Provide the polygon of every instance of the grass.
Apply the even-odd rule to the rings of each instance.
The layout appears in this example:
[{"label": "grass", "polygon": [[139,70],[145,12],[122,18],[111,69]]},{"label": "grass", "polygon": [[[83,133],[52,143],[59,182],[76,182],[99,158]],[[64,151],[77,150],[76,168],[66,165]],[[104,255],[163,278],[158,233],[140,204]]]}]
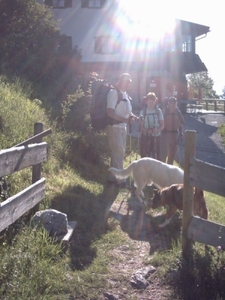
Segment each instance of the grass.
[{"label": "grass", "polygon": [[[93,133],[88,125],[88,116],[83,117],[86,126],[84,130],[73,131],[63,128],[61,124],[50,121],[47,115],[42,108],[40,101],[29,101],[29,90],[24,91],[23,85],[18,81],[12,86],[0,80],[0,95],[4,111],[1,115],[2,121],[0,136],[0,140],[4,149],[20,142],[33,134],[33,124],[38,121],[42,121],[47,128],[51,127],[53,132],[46,140],[49,146],[48,160],[43,166],[43,174],[47,179],[46,195],[39,209],[53,208],[66,213],[69,220],[76,220],[78,223],[67,252],[63,251],[62,245],[49,238],[45,231],[30,228],[29,221],[25,217],[18,221],[1,233],[0,246],[0,292],[3,300],[24,299],[44,299],[48,300],[75,299],[98,299],[106,289],[110,273],[110,266],[114,266],[117,275],[116,265],[127,265],[126,256],[116,254],[123,245],[128,245],[130,257],[135,253],[142,265],[154,265],[157,269],[157,276],[163,285],[169,285],[171,290],[171,299],[225,299],[225,284],[224,264],[225,258],[223,249],[215,249],[209,246],[206,252],[204,245],[196,244],[193,250],[192,270],[183,259],[181,253],[181,246],[179,234],[180,230],[178,223],[168,228],[165,232],[171,239],[171,248],[161,251],[157,251],[151,256],[145,252],[143,256],[139,256],[140,247],[150,240],[143,241],[130,237],[128,229],[122,227],[120,221],[110,218],[108,214],[112,203],[120,204],[127,197],[127,193],[106,186],[109,151],[107,147],[106,136],[102,133]],[[206,192],[206,199],[209,210],[209,219],[218,223],[225,224],[225,198]],[[29,185],[31,176],[31,170],[23,170],[8,177],[11,186],[10,191],[12,195]],[[70,99],[69,106],[69,118],[82,105],[79,101],[80,93]],[[123,283],[127,289],[130,294],[131,289],[126,275],[118,273],[119,279],[118,284],[118,291]],[[137,158],[134,150],[130,153],[128,149],[125,165]],[[145,215],[150,222],[154,217],[154,213],[161,214],[163,210],[154,211],[149,210]],[[146,187],[146,194],[150,197],[152,192],[151,187]],[[136,149],[136,141],[132,140],[132,149]],[[139,299],[132,294],[129,299]],[[224,135],[224,126],[219,129]],[[79,124],[83,116],[79,115]],[[67,116],[64,110],[64,121]],[[73,119],[73,126],[77,126]],[[68,120],[64,123],[71,124]],[[81,98],[83,105],[85,100]]]},{"label": "grass", "polygon": [[223,124],[219,127],[218,132],[221,136],[223,141],[224,146],[225,144],[225,124]]}]

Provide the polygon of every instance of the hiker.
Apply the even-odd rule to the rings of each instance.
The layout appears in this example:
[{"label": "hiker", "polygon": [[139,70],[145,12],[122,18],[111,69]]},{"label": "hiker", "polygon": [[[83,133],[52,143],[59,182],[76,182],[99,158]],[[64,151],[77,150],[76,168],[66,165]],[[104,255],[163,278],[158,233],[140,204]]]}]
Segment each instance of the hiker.
[{"label": "hiker", "polygon": [[161,157],[162,161],[172,165],[174,162],[175,157],[178,147],[179,139],[182,138],[183,134],[183,130],[184,118],[181,112],[177,106],[177,99],[174,97],[170,97],[168,100],[168,106],[163,110],[164,118],[164,129],[162,133],[162,138]]},{"label": "hiker", "polygon": [[[127,124],[130,124],[139,118],[132,113],[131,99],[128,94],[131,87],[132,81],[130,74],[124,72],[119,78],[116,84],[115,89],[110,90],[107,96],[107,107],[106,112],[108,117],[112,120],[111,125],[107,125],[106,130],[108,138],[108,141],[111,152],[111,161],[110,166],[120,169],[123,169],[124,158],[126,149],[127,128]],[[126,179],[117,179],[111,174],[109,174],[109,182],[115,182],[120,189],[126,187]]]},{"label": "hiker", "polygon": [[148,93],[146,96],[146,106],[141,110],[140,115],[140,119],[143,121],[140,121],[141,135],[140,151],[141,157],[147,157],[149,156],[156,159],[161,160],[160,154],[161,136],[161,132],[164,127],[164,120],[162,110],[158,107],[156,103],[157,99],[155,93]]}]

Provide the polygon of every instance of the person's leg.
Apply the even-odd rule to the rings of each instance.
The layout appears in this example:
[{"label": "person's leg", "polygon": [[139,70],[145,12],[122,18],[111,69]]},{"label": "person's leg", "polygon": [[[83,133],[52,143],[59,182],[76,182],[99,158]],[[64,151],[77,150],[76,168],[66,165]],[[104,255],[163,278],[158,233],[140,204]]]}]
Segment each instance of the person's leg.
[{"label": "person's leg", "polygon": [[[126,129],[124,128],[120,128],[111,126],[107,126],[107,130],[108,140],[111,151],[111,167],[113,167],[119,169],[123,169],[123,165],[125,152],[126,146]],[[118,183],[126,181],[124,180],[116,180],[114,176],[111,173],[109,176],[109,181],[117,181]]]},{"label": "person's leg", "polygon": [[157,136],[159,137],[156,137],[156,159],[161,161],[161,136]]},{"label": "person's leg", "polygon": [[171,139],[170,146],[168,154],[168,158],[167,163],[173,165],[174,161],[178,146],[178,134],[174,133],[172,134],[171,135]]},{"label": "person's leg", "polygon": [[169,148],[169,137],[168,133],[162,133],[161,142],[160,152],[160,157],[162,162],[166,162],[167,156],[168,156]]},{"label": "person's leg", "polygon": [[148,153],[150,157],[155,158],[156,158],[156,153],[157,155],[156,150],[157,150],[156,147],[156,138],[152,136],[150,136],[149,149],[149,153]]},{"label": "person's leg", "polygon": [[141,158],[146,157],[148,156],[149,146],[149,137],[145,135],[142,134],[141,137],[141,144],[140,142],[141,146],[140,144],[141,148],[140,146],[141,150]]}]

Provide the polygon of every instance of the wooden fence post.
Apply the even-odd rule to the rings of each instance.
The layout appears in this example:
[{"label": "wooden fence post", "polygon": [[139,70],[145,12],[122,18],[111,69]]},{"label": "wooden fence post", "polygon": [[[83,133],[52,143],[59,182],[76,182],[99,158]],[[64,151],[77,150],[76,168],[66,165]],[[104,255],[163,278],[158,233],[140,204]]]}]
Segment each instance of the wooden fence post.
[{"label": "wooden fence post", "polygon": [[[32,183],[34,183],[41,179],[41,163],[38,164],[33,166],[32,169]],[[43,127],[44,129],[43,123],[38,122],[34,124],[34,135],[36,135],[42,132],[43,132]],[[39,209],[39,202],[37,205],[33,207],[32,212],[32,214],[35,214]],[[37,143],[41,143],[42,141],[42,137],[39,137],[36,142]]]},{"label": "wooden fence post", "polygon": [[184,257],[188,259],[188,254],[191,254],[192,250],[192,242],[188,237],[188,228],[193,212],[193,187],[189,186],[190,168],[190,159],[191,157],[195,157],[196,139],[196,131],[186,131],[185,134],[185,147],[184,168],[184,184],[183,205],[183,209],[182,230],[182,252]]}]

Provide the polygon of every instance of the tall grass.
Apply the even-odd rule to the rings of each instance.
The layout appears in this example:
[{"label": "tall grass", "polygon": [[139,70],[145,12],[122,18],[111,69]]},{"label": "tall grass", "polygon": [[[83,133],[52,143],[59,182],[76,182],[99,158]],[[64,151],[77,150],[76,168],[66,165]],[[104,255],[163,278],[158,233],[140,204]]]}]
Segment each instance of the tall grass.
[{"label": "tall grass", "polygon": [[31,87],[29,83],[25,86],[24,82],[20,82],[18,78],[15,82],[10,84],[0,76],[0,86],[1,108],[0,112],[1,122],[1,130],[0,141],[2,149],[11,147],[26,139],[31,136],[32,136],[33,132],[34,122],[41,122],[48,126],[49,122],[47,117],[43,109],[41,109],[41,100],[32,101],[31,102],[29,98],[32,92]]},{"label": "tall grass", "polygon": [[[9,84],[4,78],[0,78],[0,97],[2,101],[0,141],[2,148],[8,148],[32,136],[35,122],[43,122],[45,129],[51,128],[53,133],[44,139],[48,144],[48,161],[44,163],[42,173],[46,178],[46,198],[41,202],[40,209],[51,207],[67,213],[69,219],[78,221],[77,234],[80,243],[71,243],[71,250],[64,254],[61,246],[50,239],[45,232],[33,230],[30,228],[26,218],[22,218],[1,233],[0,246],[0,271],[1,275],[0,288],[2,299],[67,299],[72,295],[79,295],[83,297],[89,293],[94,294],[98,293],[95,289],[91,291],[89,288],[97,278],[95,274],[101,273],[107,269],[105,260],[96,256],[96,246],[91,243],[101,234],[106,232],[106,225],[104,221],[104,211],[107,204],[104,200],[104,186],[107,169],[101,170],[106,162],[105,137],[102,133],[93,134],[88,126],[86,131],[82,131],[73,120],[73,128],[69,128],[69,119],[74,118],[73,114],[79,116],[79,123],[84,120],[83,116],[86,112],[81,113],[80,108],[84,99],[81,91],[70,96],[70,105],[69,110],[60,113],[65,119],[65,123],[57,121],[51,121],[42,106],[41,100],[30,100],[32,92],[32,87],[17,79]],[[14,194],[31,184],[31,169],[26,169],[11,175],[7,178],[10,185],[10,195]],[[90,269],[84,270],[90,260]],[[82,286],[79,282],[86,282],[87,287]],[[100,143],[94,147],[97,137]],[[104,283],[99,279],[99,285],[103,287]],[[93,161],[98,163],[93,169]],[[103,212],[98,212],[101,205]],[[101,152],[105,153],[101,160]]]}]

